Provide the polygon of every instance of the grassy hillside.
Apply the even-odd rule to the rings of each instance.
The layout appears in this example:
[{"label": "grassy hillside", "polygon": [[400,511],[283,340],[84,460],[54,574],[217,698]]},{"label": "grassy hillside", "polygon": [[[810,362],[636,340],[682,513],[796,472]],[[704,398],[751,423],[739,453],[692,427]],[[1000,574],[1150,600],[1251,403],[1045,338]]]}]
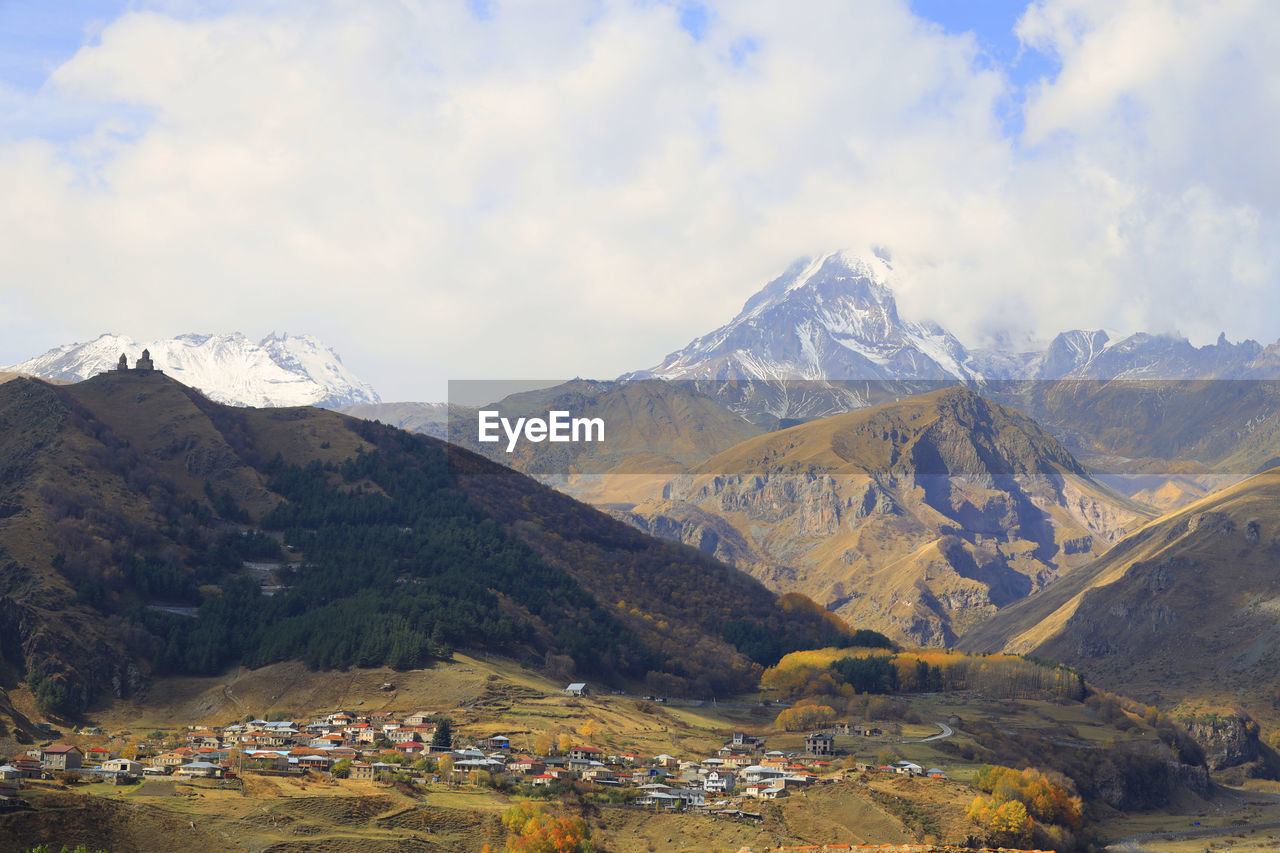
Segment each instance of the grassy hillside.
[{"label": "grassy hillside", "polygon": [[[160,374],[111,373],[65,388],[22,379],[0,385],[0,604],[5,658],[27,679],[45,710],[74,711],[107,694],[126,695],[154,673],[210,673],[238,661],[254,665],[299,658],[318,668],[373,665],[415,666],[460,647],[498,649],[562,674],[651,681],[671,693],[739,689],[783,652],[835,637],[845,629],[812,608],[782,608],[761,585],[694,551],[650,538],[511,471],[431,439],[317,409],[252,410],[222,407]],[[759,662],[726,642],[734,636]]]},{"label": "grassy hillside", "polygon": [[962,647],[1034,653],[1077,665],[1099,684],[1166,704],[1182,702],[1216,705],[1242,703],[1255,716],[1272,721],[1280,717],[1280,696],[1276,693],[1273,674],[1280,659],[1280,640],[1275,615],[1280,599],[1280,579],[1275,570],[1280,544],[1276,507],[1280,505],[1280,469],[1274,469],[1165,516],[1117,544],[1109,553],[1036,595],[1011,606],[961,638]]}]

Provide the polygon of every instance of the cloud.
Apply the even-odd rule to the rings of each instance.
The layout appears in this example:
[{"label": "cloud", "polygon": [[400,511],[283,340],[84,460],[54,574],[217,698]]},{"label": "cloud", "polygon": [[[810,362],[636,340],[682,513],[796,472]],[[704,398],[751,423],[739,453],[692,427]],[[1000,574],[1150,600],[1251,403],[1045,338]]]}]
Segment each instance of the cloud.
[{"label": "cloud", "polygon": [[[465,2],[154,5],[120,16],[53,73],[26,111],[43,109],[60,131],[40,133],[28,116],[20,133],[0,136],[0,254],[23,309],[24,347],[32,324],[86,338],[109,329],[142,338],[188,331],[310,331],[330,341],[388,397],[439,397],[442,379],[616,374],[644,366],[726,319],[795,256],[840,247],[886,246],[902,272],[905,312],[940,319],[973,342],[1004,332],[1045,335],[1069,326],[1147,327],[1275,338],[1277,183],[1276,63],[1265,51],[1278,17],[1266,3],[1040,2],[1028,9],[1017,29],[1027,48],[1056,54],[1062,71],[1026,93],[1023,134],[1011,137],[1002,119],[1020,95],[969,34],[955,35],[912,15],[906,2],[708,3],[694,38],[678,4],[615,2],[469,4]],[[64,115],[92,116],[87,129],[67,135]],[[0,331],[13,339],[17,315],[5,314]]]}]

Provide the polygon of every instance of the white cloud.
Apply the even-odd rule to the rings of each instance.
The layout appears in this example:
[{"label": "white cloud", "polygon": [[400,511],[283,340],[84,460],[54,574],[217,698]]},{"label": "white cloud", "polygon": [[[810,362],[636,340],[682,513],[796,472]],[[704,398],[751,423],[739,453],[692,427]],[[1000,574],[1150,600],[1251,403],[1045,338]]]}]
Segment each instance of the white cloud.
[{"label": "white cloud", "polygon": [[725,319],[794,256],[838,246],[887,246],[905,273],[905,310],[937,317],[972,339],[1004,329],[1045,334],[1070,326],[1153,327],[1276,338],[1277,246],[1277,64],[1265,50],[1278,22],[1267,3],[1040,2],[1019,23],[1025,43],[1057,55],[1063,70],[1027,98],[1024,137],[1009,138],[1001,121],[1014,93],[1007,78],[980,59],[974,37],[950,35],[910,15],[905,2],[714,3],[702,42],[680,29],[677,9],[657,2],[498,3],[483,21],[460,2],[280,3],[191,14],[169,5],[120,17],[55,73],[37,98],[51,114],[101,115],[91,132],[69,139],[24,138],[0,145],[0,259],[25,308],[23,350],[15,351],[16,315],[0,316],[9,361],[30,356],[31,323],[86,338],[108,329],[148,338],[191,330],[309,331],[329,340],[389,397],[437,397],[443,377],[609,375],[644,366]]}]

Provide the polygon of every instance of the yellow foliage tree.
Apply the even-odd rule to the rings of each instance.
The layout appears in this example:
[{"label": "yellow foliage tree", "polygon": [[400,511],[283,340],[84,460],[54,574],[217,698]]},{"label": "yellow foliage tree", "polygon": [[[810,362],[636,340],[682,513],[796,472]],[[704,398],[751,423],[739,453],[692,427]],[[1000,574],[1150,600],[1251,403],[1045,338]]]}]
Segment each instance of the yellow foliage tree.
[{"label": "yellow foliage tree", "polygon": [[503,814],[502,821],[509,833],[505,849],[511,853],[590,853],[594,850],[587,825],[580,818],[556,817],[546,812],[540,804],[524,801],[511,807]]},{"label": "yellow foliage tree", "polygon": [[803,731],[822,727],[834,721],[838,715],[834,709],[826,705],[804,705],[782,711],[778,716],[775,722],[775,727],[785,731]]}]

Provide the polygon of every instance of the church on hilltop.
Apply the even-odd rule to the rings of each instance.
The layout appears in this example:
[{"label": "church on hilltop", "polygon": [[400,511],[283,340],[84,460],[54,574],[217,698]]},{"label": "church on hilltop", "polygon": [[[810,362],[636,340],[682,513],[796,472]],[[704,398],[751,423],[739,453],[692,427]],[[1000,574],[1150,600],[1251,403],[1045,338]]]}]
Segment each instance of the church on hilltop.
[{"label": "church on hilltop", "polygon": [[[148,349],[144,349],[140,357],[136,360],[134,370],[142,373],[162,372],[155,370],[154,364]],[[128,363],[126,354],[122,353],[119,359],[116,370],[121,371],[129,371]]]}]

